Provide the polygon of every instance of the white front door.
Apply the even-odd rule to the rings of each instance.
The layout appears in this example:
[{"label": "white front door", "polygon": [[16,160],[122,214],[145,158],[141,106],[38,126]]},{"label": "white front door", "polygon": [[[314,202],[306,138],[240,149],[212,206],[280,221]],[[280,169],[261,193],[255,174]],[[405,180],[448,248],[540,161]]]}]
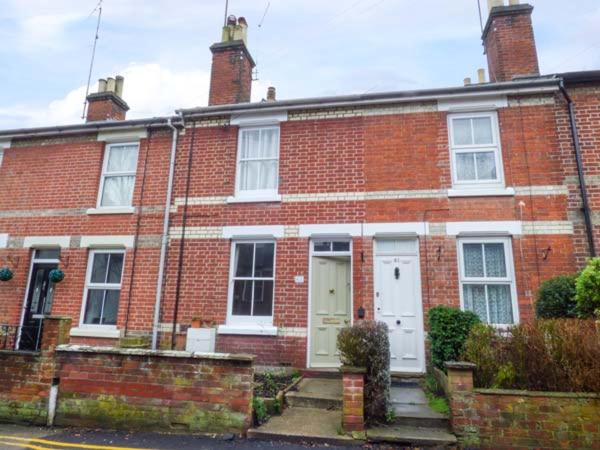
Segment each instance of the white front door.
[{"label": "white front door", "polygon": [[390,365],[392,371],[410,373],[423,373],[425,369],[424,358],[424,337],[422,305],[420,287],[420,273],[418,251],[418,240],[384,240],[375,242],[375,271],[374,275],[375,293],[375,319],[384,322],[388,325],[390,336],[391,358]]}]

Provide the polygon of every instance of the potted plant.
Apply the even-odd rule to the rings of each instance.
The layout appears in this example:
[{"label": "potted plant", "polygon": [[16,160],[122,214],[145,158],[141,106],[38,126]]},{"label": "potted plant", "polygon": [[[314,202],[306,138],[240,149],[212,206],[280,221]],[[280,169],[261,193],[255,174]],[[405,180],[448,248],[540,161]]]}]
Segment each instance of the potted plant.
[{"label": "potted plant", "polygon": [[59,283],[64,280],[65,274],[63,270],[59,268],[54,268],[56,269],[52,269],[49,273],[49,280],[55,283]]},{"label": "potted plant", "polygon": [[1,268],[0,269],[0,281],[5,282],[10,281],[13,277],[14,275],[11,269],[7,267],[3,267]]}]

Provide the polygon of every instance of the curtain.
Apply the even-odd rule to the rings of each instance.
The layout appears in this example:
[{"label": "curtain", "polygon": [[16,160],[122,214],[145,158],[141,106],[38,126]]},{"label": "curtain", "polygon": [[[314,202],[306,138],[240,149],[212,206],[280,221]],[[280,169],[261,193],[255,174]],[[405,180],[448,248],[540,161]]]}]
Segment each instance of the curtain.
[{"label": "curtain", "polygon": [[477,174],[477,180],[494,180],[497,178],[496,169],[496,164],[495,159],[494,152],[479,152],[475,154],[476,158]]},{"label": "curtain", "polygon": [[479,316],[479,317],[484,323],[488,322],[486,300],[485,285],[464,284],[463,287],[463,297],[465,309],[472,311]]},{"label": "curtain", "polygon": [[484,271],[483,265],[483,261],[482,244],[474,243],[476,244],[463,244],[464,263],[465,269],[465,276],[471,278],[480,278],[485,276]]},{"label": "curtain", "polygon": [[474,139],[474,144],[483,145],[488,145],[493,144],[493,136],[492,132],[491,119],[488,117],[481,117],[477,118],[472,119]]},{"label": "curtain", "polygon": [[247,190],[273,190],[277,188],[278,170],[278,143],[279,129],[265,129],[263,130],[247,130],[242,132],[241,151],[239,165],[239,189],[244,191]]},{"label": "curtain", "polygon": [[471,124],[470,119],[452,119],[453,127],[454,145],[471,145],[472,143]]},{"label": "curtain", "polygon": [[490,323],[497,324],[512,324],[513,320],[512,305],[509,285],[487,285],[488,293],[488,298],[490,317]]},{"label": "curtain", "polygon": [[138,148],[137,146],[111,146],[109,152],[109,157],[107,167],[107,172],[135,172],[137,164]]},{"label": "curtain", "polygon": [[474,157],[475,153],[456,153],[457,179],[461,181],[476,180],[476,174]]},{"label": "curtain", "polygon": [[132,198],[135,176],[111,176],[109,177],[105,177],[104,184],[104,188],[101,202],[101,206],[130,206],[132,203]]},{"label": "curtain", "polygon": [[504,244],[500,243],[492,243],[490,244],[485,244],[485,255],[486,277],[503,278],[507,276],[504,249]]}]

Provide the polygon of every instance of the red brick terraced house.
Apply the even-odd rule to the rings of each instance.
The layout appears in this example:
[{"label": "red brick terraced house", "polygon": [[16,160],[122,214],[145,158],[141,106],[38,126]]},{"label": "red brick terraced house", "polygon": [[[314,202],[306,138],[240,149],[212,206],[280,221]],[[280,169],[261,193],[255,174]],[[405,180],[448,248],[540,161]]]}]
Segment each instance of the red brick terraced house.
[{"label": "red brick terraced house", "polygon": [[[491,81],[451,88],[277,101],[273,89],[264,102],[250,103],[253,60],[246,42],[246,22],[231,18],[219,43],[214,44],[209,106],[177,111],[173,117],[126,121],[121,78],[101,80],[98,92],[90,95],[87,122],[80,125],[1,131],[0,263],[14,272],[14,279],[0,283],[0,319],[11,346],[34,349],[44,314],[72,316],[71,341],[107,345],[124,345],[130,337],[145,337],[153,347],[182,349],[193,318],[216,328],[216,351],[256,353],[258,364],[318,368],[337,367],[335,339],[339,329],[363,317],[387,322],[390,329],[393,371],[417,373],[425,371],[425,318],[431,306],[449,305],[475,311],[485,322],[505,326],[533,319],[536,292],[542,280],[580,268],[595,251],[600,232],[600,71],[540,75],[529,5],[494,1],[483,34]],[[50,270],[61,267],[65,280],[56,284]]]}]

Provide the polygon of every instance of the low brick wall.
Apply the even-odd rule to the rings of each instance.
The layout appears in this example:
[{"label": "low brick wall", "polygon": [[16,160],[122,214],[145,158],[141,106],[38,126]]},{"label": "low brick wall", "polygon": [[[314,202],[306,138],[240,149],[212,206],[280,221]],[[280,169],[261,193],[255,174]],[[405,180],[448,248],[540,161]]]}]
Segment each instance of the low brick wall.
[{"label": "low brick wall", "polygon": [[202,354],[177,351],[157,351],[68,345],[57,348],[60,382],[59,397],[55,421],[56,425],[130,429],[143,429],[218,433],[223,432],[244,433],[250,427],[252,418],[253,362],[254,357],[250,355]]},{"label": "low brick wall", "polygon": [[452,428],[462,446],[473,448],[506,449],[560,448],[579,449],[600,449],[600,394],[590,394],[481,389],[473,389],[473,376],[474,364],[447,363],[448,375],[448,388],[451,411]]},{"label": "low brick wall", "polygon": [[4,350],[0,351],[0,422],[27,423],[42,425],[47,423],[49,391],[52,381],[55,376],[55,363],[54,352],[56,345],[67,342],[71,319],[53,317],[45,319],[40,352],[28,352]]},{"label": "low brick wall", "polygon": [[364,431],[365,427],[364,408],[364,381],[366,369],[362,368],[349,367],[344,366],[340,369],[342,373],[343,393],[342,422],[343,430],[347,432],[360,431]]}]

